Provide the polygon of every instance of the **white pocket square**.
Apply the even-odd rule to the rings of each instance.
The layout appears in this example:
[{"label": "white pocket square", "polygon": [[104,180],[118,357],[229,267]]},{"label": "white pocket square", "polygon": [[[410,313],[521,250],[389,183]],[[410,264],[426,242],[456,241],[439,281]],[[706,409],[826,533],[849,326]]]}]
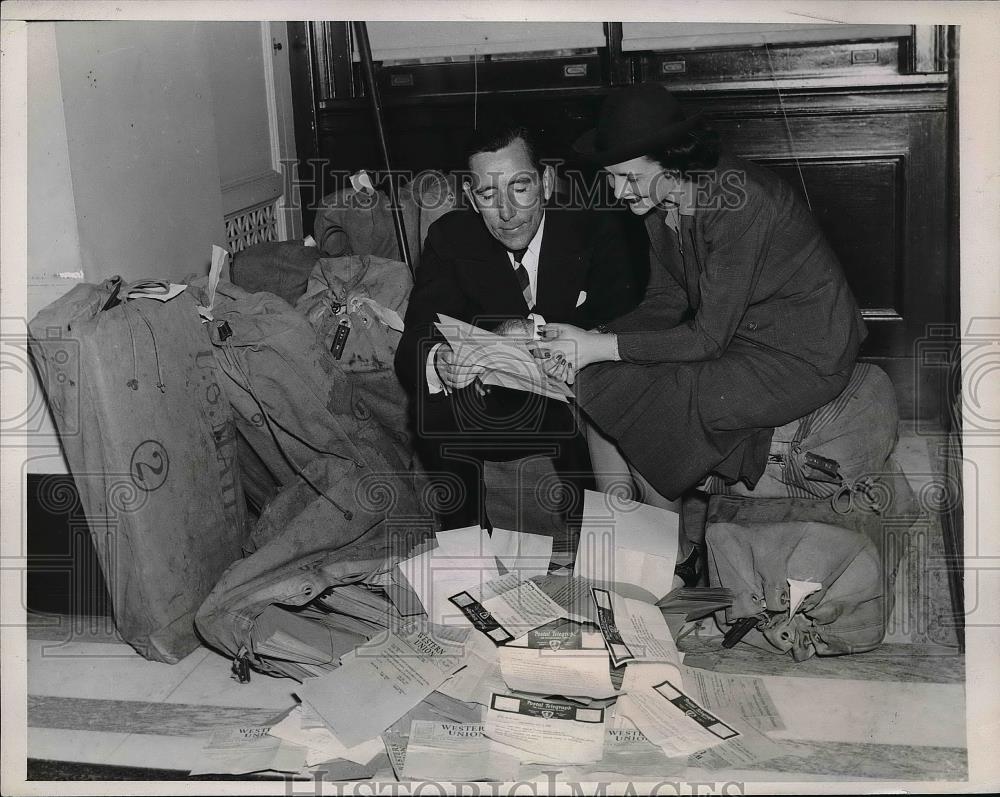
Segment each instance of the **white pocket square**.
[{"label": "white pocket square", "polygon": [[587,291],[580,291],[575,307],[579,307],[586,301],[587,297]]}]

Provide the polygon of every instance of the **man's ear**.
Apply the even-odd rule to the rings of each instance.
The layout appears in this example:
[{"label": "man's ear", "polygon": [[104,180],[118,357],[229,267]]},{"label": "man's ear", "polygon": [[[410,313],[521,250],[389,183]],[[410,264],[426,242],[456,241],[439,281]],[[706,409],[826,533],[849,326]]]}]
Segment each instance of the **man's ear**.
[{"label": "man's ear", "polygon": [[462,189],[468,200],[473,210],[478,214],[480,213],[478,205],[472,192],[472,188],[471,184],[468,180],[464,180],[462,184]]},{"label": "man's ear", "polygon": [[553,167],[550,165],[546,164],[543,169],[542,174],[542,179],[543,195],[546,202],[550,199],[554,189],[555,181],[555,173]]}]

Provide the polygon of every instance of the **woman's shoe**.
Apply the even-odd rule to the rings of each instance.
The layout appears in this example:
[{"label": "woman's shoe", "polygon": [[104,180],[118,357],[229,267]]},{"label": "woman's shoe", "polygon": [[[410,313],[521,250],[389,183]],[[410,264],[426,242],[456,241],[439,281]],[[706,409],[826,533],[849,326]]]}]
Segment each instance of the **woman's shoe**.
[{"label": "woman's shoe", "polygon": [[684,587],[688,588],[697,587],[702,573],[702,546],[694,543],[691,550],[686,558],[675,565],[675,575],[680,578],[683,582]]}]

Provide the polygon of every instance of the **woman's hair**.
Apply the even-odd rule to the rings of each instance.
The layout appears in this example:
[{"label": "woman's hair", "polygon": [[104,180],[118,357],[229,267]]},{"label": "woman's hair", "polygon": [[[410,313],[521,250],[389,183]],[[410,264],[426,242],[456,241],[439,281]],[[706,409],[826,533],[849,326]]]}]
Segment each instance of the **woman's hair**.
[{"label": "woman's hair", "polygon": [[683,142],[673,144],[658,150],[647,153],[648,158],[659,163],[665,171],[680,173],[682,177],[688,177],[693,173],[713,169],[717,164],[720,152],[720,136],[702,120],[695,128],[689,131]]}]

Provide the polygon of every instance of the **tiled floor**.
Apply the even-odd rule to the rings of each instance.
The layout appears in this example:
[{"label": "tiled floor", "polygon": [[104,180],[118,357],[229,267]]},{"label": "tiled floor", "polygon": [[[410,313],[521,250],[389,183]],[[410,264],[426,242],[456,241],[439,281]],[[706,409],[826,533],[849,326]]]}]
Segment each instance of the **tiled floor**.
[{"label": "tiled floor", "polygon": [[[882,648],[869,654],[801,662],[742,646],[730,651],[722,650],[717,639],[688,637],[681,643],[690,664],[723,671],[761,674],[785,721],[787,737],[798,754],[773,761],[753,771],[714,773],[690,769],[684,775],[690,780],[886,780],[962,780],[966,775],[964,660],[954,642],[946,582],[924,578],[929,560],[940,551],[940,525],[931,520],[907,551],[906,576],[899,581],[890,637]],[[199,649],[175,666],[142,660],[96,617],[92,626],[78,619],[72,628],[65,619],[34,617],[28,632],[28,754],[30,758],[186,771],[194,754],[212,729],[272,721],[292,705],[293,682],[255,674],[249,684],[239,684],[230,677],[229,661],[209,649]],[[916,490],[934,478],[926,440],[905,429],[897,455]],[[388,767],[383,765],[377,777],[392,778]]]}]

